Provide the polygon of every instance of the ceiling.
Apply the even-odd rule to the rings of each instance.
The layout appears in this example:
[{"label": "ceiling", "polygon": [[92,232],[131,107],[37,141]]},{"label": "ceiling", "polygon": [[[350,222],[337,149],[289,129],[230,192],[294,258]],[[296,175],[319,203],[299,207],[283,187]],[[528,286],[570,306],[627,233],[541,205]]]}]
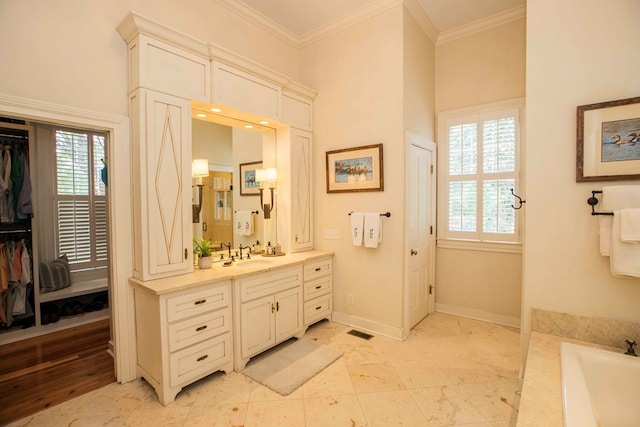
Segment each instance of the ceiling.
[{"label": "ceiling", "polygon": [[[389,0],[237,0],[242,3],[298,38],[314,33],[339,21],[344,20],[366,9],[373,9],[383,3],[389,3]],[[436,29],[441,33],[513,8],[525,6],[525,0],[417,0]]]}]

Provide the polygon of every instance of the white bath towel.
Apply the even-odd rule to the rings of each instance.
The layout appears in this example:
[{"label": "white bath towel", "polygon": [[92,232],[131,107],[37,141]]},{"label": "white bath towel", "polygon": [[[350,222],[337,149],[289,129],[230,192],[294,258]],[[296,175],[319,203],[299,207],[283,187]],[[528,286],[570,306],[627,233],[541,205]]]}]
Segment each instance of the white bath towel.
[{"label": "white bath towel", "polygon": [[376,212],[377,213],[364,213],[364,246],[368,248],[377,248],[378,244],[382,242],[382,223],[380,214]]},{"label": "white bath towel", "polygon": [[640,243],[640,209],[623,209],[619,211],[621,216],[620,221],[620,240],[625,243]]},{"label": "white bath towel", "polygon": [[236,212],[235,229],[235,233],[238,235],[249,236],[253,235],[254,231],[253,215],[252,211],[243,210],[239,210]]},{"label": "white bath towel", "polygon": [[[636,208],[640,208],[640,185],[619,185],[617,186],[604,186],[602,189],[603,193],[602,195],[601,208],[597,211],[604,212],[612,212],[615,210]],[[602,256],[610,256],[610,244],[612,233],[611,232],[613,216],[599,216],[599,224],[600,252]]]},{"label": "white bath towel", "polygon": [[354,246],[361,246],[363,241],[364,214],[365,213],[359,212],[351,212],[351,232],[352,242]]},{"label": "white bath towel", "polygon": [[611,228],[612,232],[610,243],[610,263],[611,273],[617,276],[640,277],[640,243],[627,243],[620,241],[621,212],[617,209],[613,215]]}]

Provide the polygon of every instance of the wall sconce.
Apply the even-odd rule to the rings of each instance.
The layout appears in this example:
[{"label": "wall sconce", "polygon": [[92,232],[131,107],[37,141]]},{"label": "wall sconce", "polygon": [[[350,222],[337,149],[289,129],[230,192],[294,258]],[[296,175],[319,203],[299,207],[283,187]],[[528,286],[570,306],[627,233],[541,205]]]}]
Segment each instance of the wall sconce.
[{"label": "wall sconce", "polygon": [[[268,168],[266,169],[260,169],[256,170],[256,181],[260,182],[259,195],[260,193],[260,206],[264,213],[264,219],[270,219],[270,214],[275,204],[274,191],[277,179],[277,172],[276,168]],[[264,203],[263,194],[263,185],[264,181],[269,183],[269,187],[271,199],[271,204]]]},{"label": "wall sconce", "polygon": [[203,202],[203,189],[202,178],[209,175],[209,168],[207,159],[193,159],[192,164],[192,178],[197,178],[198,196],[198,204],[193,204],[192,219],[192,223],[198,223],[200,219],[200,214]]}]

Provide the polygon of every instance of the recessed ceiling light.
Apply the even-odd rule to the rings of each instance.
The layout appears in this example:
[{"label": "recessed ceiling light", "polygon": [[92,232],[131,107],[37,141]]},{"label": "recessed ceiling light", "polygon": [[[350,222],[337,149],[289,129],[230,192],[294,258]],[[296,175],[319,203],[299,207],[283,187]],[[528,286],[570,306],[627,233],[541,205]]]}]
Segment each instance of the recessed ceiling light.
[{"label": "recessed ceiling light", "polygon": [[265,120],[263,120],[259,122],[259,124],[264,125],[268,125],[269,123],[269,121]]},{"label": "recessed ceiling light", "polygon": [[220,108],[211,108],[211,111],[215,113],[218,113],[222,111]]},{"label": "recessed ceiling light", "polygon": [[198,113],[197,115],[196,113],[197,117],[199,117],[203,118],[207,117],[207,115],[203,113]]},{"label": "recessed ceiling light", "polygon": [[252,129],[254,126],[250,124],[248,124],[244,126],[246,129]]}]

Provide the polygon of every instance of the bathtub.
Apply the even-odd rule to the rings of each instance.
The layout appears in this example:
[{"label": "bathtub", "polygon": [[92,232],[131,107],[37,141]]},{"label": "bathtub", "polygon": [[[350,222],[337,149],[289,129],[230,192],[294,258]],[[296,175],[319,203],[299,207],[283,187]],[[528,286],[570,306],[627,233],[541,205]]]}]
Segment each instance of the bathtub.
[{"label": "bathtub", "polygon": [[640,358],[597,348],[563,342],[561,346],[561,374],[564,423],[565,427],[640,427]]}]

